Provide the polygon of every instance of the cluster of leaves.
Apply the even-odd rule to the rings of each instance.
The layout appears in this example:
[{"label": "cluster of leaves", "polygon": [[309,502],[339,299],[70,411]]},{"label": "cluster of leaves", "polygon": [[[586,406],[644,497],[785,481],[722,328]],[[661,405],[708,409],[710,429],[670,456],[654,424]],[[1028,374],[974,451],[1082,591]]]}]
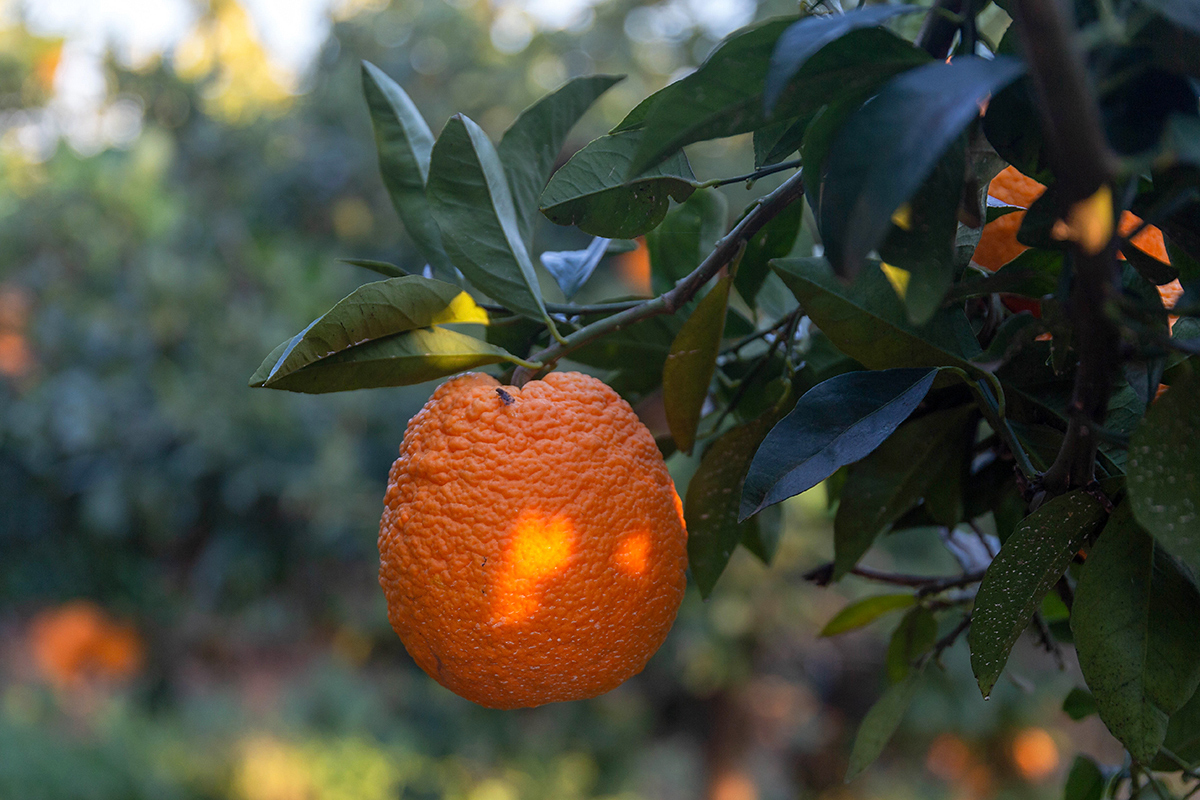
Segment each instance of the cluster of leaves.
[{"label": "cluster of leaves", "polygon": [[[1200,587],[1200,379],[1192,356],[1200,345],[1200,114],[1196,91],[1200,19],[1186,0],[1110,4],[1077,0],[1073,47],[1081,49],[1117,169],[1096,197],[1116,197],[1111,206],[1088,204],[1114,279],[1097,310],[1121,342],[1102,369],[1108,411],[1085,459],[1090,482],[1045,479],[1055,459],[1079,459],[1076,367],[1085,335],[1070,312],[1089,302],[1075,267],[1083,251],[1057,200],[1061,175],[1025,42],[1053,34],[1011,26],[996,43],[981,36],[974,4],[866,5],[852,12],[766,20],[730,35],[696,71],[645,99],[615,127],[553,170],[570,128],[617,77],[577,78],[525,110],[496,145],[466,116],[454,116],[436,138],[401,87],[368,63],[362,73],[385,183],[402,222],[428,264],[413,274],[391,263],[358,262],[389,277],[357,290],[268,356],[251,384],[311,393],[410,384],[496,363],[514,367],[518,383],[565,359],[599,370],[630,400],[661,399],[669,429],[664,450],[703,451],[685,501],[693,578],[708,595],[738,543],[768,561],[775,545],[758,512],[824,482],[836,510],[833,561],[811,576],[823,582],[852,575],[911,588],[858,602],[829,623],[830,636],[905,609],[888,652],[890,687],[864,721],[850,762],[852,776],[874,760],[894,731],[926,668],[966,632],[980,691],[989,695],[1021,633],[1032,627],[1048,650],[1074,645],[1087,687],[1068,698],[1074,714],[1096,712],[1133,758],[1112,771],[1081,760],[1067,785],[1070,798],[1099,798],[1122,782],[1161,789],[1153,770],[1194,772],[1200,757]],[[731,222],[719,184],[696,178],[682,148],[697,141],[753,133],[756,177],[802,167]],[[985,223],[1014,209],[988,201],[986,186],[1006,163],[1050,187],[1026,214],[1017,238],[1031,248],[994,276],[970,260]],[[938,530],[964,573],[929,578],[881,573],[858,564],[882,534],[919,528]],[[645,235],[656,297],[582,306],[569,302],[609,252]],[[541,254],[566,302],[547,302],[533,257],[538,216],[597,237],[585,251]],[[1111,233],[1122,209],[1131,209],[1164,233],[1169,264]],[[1182,282],[1173,333],[1156,285]],[[998,293],[1037,300],[1041,316],[1010,313]],[[886,28],[928,14],[916,43]],[[481,338],[460,326],[489,325]]]}]

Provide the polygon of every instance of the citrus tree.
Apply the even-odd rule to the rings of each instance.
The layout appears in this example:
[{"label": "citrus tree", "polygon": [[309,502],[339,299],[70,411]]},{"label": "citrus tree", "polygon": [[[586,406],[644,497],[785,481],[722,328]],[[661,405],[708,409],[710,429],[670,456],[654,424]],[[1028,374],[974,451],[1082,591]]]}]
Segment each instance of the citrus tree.
[{"label": "citrus tree", "polygon": [[[940,0],[932,7],[874,3],[843,13],[823,8],[754,24],[727,37],[697,70],[643,100],[616,127],[557,165],[570,128],[619,76],[575,78],[524,111],[496,144],[470,118],[454,115],[436,137],[401,87],[370,63],[361,73],[385,185],[408,234],[427,264],[413,269],[377,261],[355,262],[386,276],[355,291],[267,356],[250,385],[310,393],[414,384],[489,366],[515,391],[567,361],[592,369],[641,410],[660,405],[667,423],[658,447],[700,456],[683,503],[691,577],[706,597],[739,544],[769,562],[776,538],[761,512],[823,482],[836,509],[832,561],[807,575],[821,585],[853,575],[892,589],[848,606],[825,629],[834,635],[902,610],[887,652],[889,687],[862,723],[850,759],[851,778],[880,754],[918,686],[947,648],[965,639],[982,696],[991,693],[1018,638],[1028,629],[1052,653],[1073,645],[1086,684],[1064,700],[1072,717],[1097,714],[1130,755],[1115,768],[1078,758],[1066,786],[1071,799],[1170,791],[1160,773],[1180,773],[1174,787],[1200,779],[1200,587],[1200,379],[1193,356],[1200,351],[1200,13],[1190,0],[1076,1],[1072,9],[1050,0],[996,0],[1014,22],[993,42],[977,23],[983,2]],[[887,574],[858,564],[882,535],[915,527],[935,528],[963,566],[958,575]],[[607,256],[632,249],[640,236],[649,255],[654,296],[572,302]],[[755,165],[750,174],[701,181],[683,150],[694,142],[752,133]],[[536,254],[539,217],[595,237],[584,250]],[[782,182],[733,215],[717,187],[777,174]],[[493,404],[515,401],[497,384]]]}]

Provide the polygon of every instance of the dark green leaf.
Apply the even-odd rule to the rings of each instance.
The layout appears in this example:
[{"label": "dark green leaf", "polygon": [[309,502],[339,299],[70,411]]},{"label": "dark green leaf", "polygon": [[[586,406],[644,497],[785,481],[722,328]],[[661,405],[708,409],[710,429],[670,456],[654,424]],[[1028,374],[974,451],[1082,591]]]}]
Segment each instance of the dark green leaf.
[{"label": "dark green leaf", "polygon": [[375,340],[343,351],[261,385],[269,388],[308,393],[321,393],[359,389],[411,385],[448,376],[466,370],[515,359],[507,351],[476,338],[440,327],[419,329]]},{"label": "dark green leaf", "polygon": [[897,593],[893,594],[871,596],[854,602],[841,609],[820,631],[819,636],[830,637],[862,628],[888,613],[912,607],[917,600],[913,593]]},{"label": "dark green leaf", "polygon": [[669,427],[679,449],[690,455],[694,443],[696,431],[716,366],[716,360],[720,347],[732,279],[725,274],[697,305],[673,342],[663,370],[664,404]]},{"label": "dark green leaf", "polygon": [[1127,501],[1117,508],[1088,557],[1078,581],[1071,620],[1080,667],[1095,698],[1101,719],[1136,759],[1148,764],[1156,755],[1165,738],[1170,715],[1178,711],[1192,695],[1200,681],[1200,638],[1197,634],[1197,622],[1200,618],[1200,592],[1190,574],[1137,525]]},{"label": "dark green leaf", "polygon": [[708,598],[738,542],[745,537],[747,528],[753,521],[738,523],[738,512],[742,485],[755,451],[781,413],[781,408],[771,410],[754,420],[727,431],[709,448],[689,483],[684,507],[688,533],[688,551],[689,567],[703,598]]},{"label": "dark green leaf", "polygon": [[[1163,746],[1164,751],[1169,750],[1171,754],[1188,765],[1200,764],[1200,690],[1197,690],[1186,704],[1171,716]],[[1166,771],[1177,771],[1179,767],[1178,763],[1161,752],[1152,765],[1154,769]]]},{"label": "dark green leaf", "polygon": [[1196,571],[1200,571],[1200,376],[1193,374],[1174,381],[1165,395],[1152,404],[1131,438],[1127,465],[1129,500],[1138,522],[1154,535],[1157,541]]},{"label": "dark green leaf", "polygon": [[523,111],[503,136],[496,150],[504,167],[512,194],[515,212],[522,238],[527,248],[531,248],[534,224],[538,213],[539,199],[550,177],[570,130],[599,96],[621,80],[624,76],[595,75],[572,80]]},{"label": "dark green leaf", "polygon": [[1078,721],[1098,712],[1095,700],[1091,693],[1083,689],[1073,688],[1064,699],[1062,706],[1063,711],[1073,720]]},{"label": "dark green leaf", "polygon": [[455,115],[446,124],[433,148],[427,190],[432,212],[442,233],[444,245],[454,264],[479,290],[516,312],[534,319],[549,320],[544,307],[536,275],[520,232],[503,166],[487,135],[474,122],[462,115]]},{"label": "dark green leaf", "polygon": [[587,249],[574,251],[546,251],[540,254],[540,259],[543,265],[556,281],[566,298],[570,300],[588,280],[606,253],[609,240],[602,237],[596,237]]},{"label": "dark green leaf", "polygon": [[343,263],[368,269],[389,278],[402,277],[410,274],[403,269],[388,262],[366,259],[344,259],[337,259]]},{"label": "dark green leaf", "polygon": [[807,490],[831,475],[841,466],[857,461],[873,451],[906,419],[926,395],[937,374],[937,369],[896,369],[890,370],[846,373],[827,380],[805,393],[792,411],[771,430],[756,453],[745,481],[739,515],[742,520],[770,505]]},{"label": "dark green leaf", "polygon": [[1082,490],[1077,490],[1050,500],[1025,519],[1007,539],[985,574],[976,597],[971,627],[968,636],[973,671],[983,696],[989,696],[1008,659],[1010,651],[1040,605],[1044,596],[1057,582],[1086,538],[1094,534],[1105,521],[1105,512],[1097,500]]},{"label": "dark green leaf", "polygon": [[1188,29],[1194,33],[1200,33],[1200,7],[1190,0],[1141,0],[1144,4],[1154,9],[1176,24]]},{"label": "dark green leaf", "polygon": [[560,225],[576,225],[585,232],[610,238],[630,238],[641,235],[657,226],[666,215],[671,198],[681,203],[690,196],[698,183],[684,155],[679,153],[627,183],[625,176],[643,134],[641,129],[602,136],[584,147],[553,175],[541,198],[541,211],[553,222]]},{"label": "dark green leaf", "polygon": [[936,62],[913,69],[888,83],[872,101],[849,118],[830,151],[822,188],[819,225],[829,259],[842,274],[856,274],[870,251],[880,243],[897,208],[916,192],[947,148],[980,113],[979,103],[1017,77],[1023,69],[1021,61],[1003,56],[988,60],[966,55],[948,63]]},{"label": "dark green leaf", "polygon": [[909,675],[918,659],[934,647],[937,636],[937,624],[933,613],[922,605],[910,610],[903,618],[890,639],[886,657],[886,664],[889,681],[893,684],[899,683]]},{"label": "dark green leaf", "polygon": [[807,17],[793,23],[778,37],[769,64],[764,93],[764,106],[768,112],[775,106],[787,84],[810,58],[827,45],[837,40],[854,30],[881,26],[886,21],[897,16],[922,11],[921,7],[910,5],[879,5],[875,6],[862,6],[846,13]]},{"label": "dark green leaf", "polygon": [[975,418],[974,406],[963,406],[930,414],[901,426],[871,454],[851,467],[841,494],[842,501],[835,519],[834,536],[835,562],[833,580],[839,579],[849,572],[869,549],[877,537],[917,504],[936,481],[945,481],[950,467],[961,469],[963,453],[970,445],[969,434]]},{"label": "dark green leaf", "polygon": [[1075,758],[1068,776],[1064,790],[1063,800],[1103,800],[1106,781],[1100,769],[1093,760],[1085,756],[1080,755]]},{"label": "dark green leaf", "polygon": [[717,190],[703,189],[695,192],[691,197],[667,214],[660,225],[645,235],[651,264],[653,290],[659,293],[669,290],[679,280],[691,273],[709,253],[717,240],[725,233],[727,222],[727,206],[724,196]]},{"label": "dark green leaf", "polygon": [[450,284],[417,276],[407,276],[366,284],[360,287],[286,343],[284,350],[265,361],[251,379],[251,386],[272,386],[288,375],[326,358],[374,340],[438,324],[467,323],[487,324],[487,315],[464,291]]},{"label": "dark green leaf", "polygon": [[852,780],[877,759],[897,729],[916,692],[923,670],[914,669],[904,679],[888,688],[863,719],[858,730],[848,764],[846,780]]},{"label": "dark green leaf", "polygon": [[804,139],[804,135],[810,121],[807,116],[797,119],[786,119],[775,123],[771,123],[755,129],[753,136],[753,143],[755,155],[755,168],[759,169],[782,161],[789,155],[797,151]]},{"label": "dark green leaf", "polygon": [[[637,174],[692,142],[744,133],[759,126],[763,119],[762,92],[767,73],[768,54],[781,34],[795,18],[769,20],[736,32],[722,42],[696,71],[669,86],[651,99],[641,123],[646,133],[630,166],[631,174]],[[627,119],[618,129],[626,127]]]},{"label": "dark green leaf", "polygon": [[[915,325],[923,325],[938,311],[956,276],[955,244],[958,227],[958,214],[964,179],[965,163],[965,140],[949,148],[910,200],[897,212],[879,249],[881,259],[888,264],[908,271],[910,275],[903,297],[909,320]],[[903,227],[897,224],[898,219],[904,223]]]},{"label": "dark green leaf", "polygon": [[735,277],[735,287],[747,303],[753,303],[769,272],[769,261],[787,256],[794,246],[803,218],[803,202],[793,202],[748,240]]},{"label": "dark green leaf", "polygon": [[426,186],[430,165],[430,156],[434,141],[431,131],[411,100],[401,87],[374,65],[364,61],[362,65],[362,83],[374,129],[382,177],[398,215],[423,256],[435,270],[447,273],[451,271],[450,262],[444,250],[440,231],[431,213],[426,195]]},{"label": "dark green leaf", "polygon": [[778,259],[773,266],[814,322],[832,341],[837,348],[870,369],[953,366],[973,374],[979,371],[968,361],[981,351],[962,309],[942,309],[923,327],[912,326],[903,304],[880,269],[873,267],[863,270],[853,286],[847,287],[832,273],[827,262],[820,258]]}]

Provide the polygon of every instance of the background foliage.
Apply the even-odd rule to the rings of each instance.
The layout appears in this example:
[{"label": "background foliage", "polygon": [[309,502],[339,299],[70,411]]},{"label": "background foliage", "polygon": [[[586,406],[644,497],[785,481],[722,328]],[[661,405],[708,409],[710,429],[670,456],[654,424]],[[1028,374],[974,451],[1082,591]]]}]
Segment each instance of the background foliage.
[{"label": "background foliage", "polygon": [[[375,581],[375,531],[383,480],[409,416],[429,394],[426,386],[318,397],[247,391],[244,380],[264,355],[372,275],[338,258],[381,260],[417,270],[423,261],[398,225],[379,175],[370,120],[360,91],[359,60],[369,59],[404,87],[436,133],[451,113],[466,113],[496,142],[521,109],[569,77],[630,72],[572,132],[567,154],[619,123],[644,96],[703,60],[725,31],[692,24],[688,4],[597,4],[588,25],[537,34],[515,53],[504,33],[504,7],[428,0],[365,10],[339,21],[297,98],[273,84],[236,3],[215,3],[177,57],[134,69],[109,63],[110,97],[139,109],[141,130],[116,146],[84,156],[64,142],[36,156],[14,143],[21,118],[8,116],[0,201],[0,504],[0,624],[5,628],[0,744],[0,794],[28,797],[372,797],[701,796],[1031,796],[1058,792],[1072,752],[1082,747],[1104,764],[1119,764],[1121,751],[1093,716],[1074,724],[1057,707],[1079,677],[1024,641],[989,704],[980,700],[963,647],[946,651],[947,671],[929,669],[889,760],[845,789],[842,785],[857,722],[908,660],[871,627],[835,640],[813,636],[857,627],[889,610],[916,642],[937,636],[932,619],[904,600],[868,600],[848,622],[843,599],[868,593],[860,584],[817,592],[800,576],[830,558],[835,531],[822,486],[789,503],[757,530],[759,552],[780,544],[770,569],[739,549],[725,575],[694,560],[693,578],[712,598],[704,605],[693,587],[669,643],[638,680],[598,700],[511,714],[484,711],[443,692],[413,667],[388,627]],[[698,191],[647,238],[657,292],[691,270],[742,207],[781,179]],[[680,321],[662,317],[576,354],[635,401],[652,396]],[[46,60],[57,44],[13,26],[3,68],[5,106],[13,115],[37,110],[51,93]],[[934,574],[957,568],[931,527],[890,535],[871,561],[878,568]],[[688,148],[697,180],[741,174],[770,157],[762,138],[741,135]],[[608,257],[574,301],[584,303],[647,290],[635,257]],[[813,281],[746,270],[735,286],[776,318],[790,311],[789,290]],[[799,380],[806,388],[851,366],[814,336]],[[568,251],[588,245],[588,236],[542,222],[535,232],[540,249]],[[758,421],[777,398],[751,393],[728,421]],[[812,254],[811,225],[791,244],[761,244],[768,256]],[[682,492],[703,460],[698,449],[670,460]],[[516,325],[489,334],[521,356],[531,336]],[[887,46],[873,29],[844,46],[850,59]],[[631,342],[651,343],[641,370],[624,370]],[[980,23],[999,34],[1007,17],[991,6]],[[729,316],[726,337],[750,334],[749,321]],[[919,20],[902,16],[894,29],[913,36]],[[548,298],[559,299],[549,273],[537,273]],[[757,19],[795,11],[762,3]],[[938,431],[962,398],[949,398]],[[665,442],[679,421],[657,427]]]}]

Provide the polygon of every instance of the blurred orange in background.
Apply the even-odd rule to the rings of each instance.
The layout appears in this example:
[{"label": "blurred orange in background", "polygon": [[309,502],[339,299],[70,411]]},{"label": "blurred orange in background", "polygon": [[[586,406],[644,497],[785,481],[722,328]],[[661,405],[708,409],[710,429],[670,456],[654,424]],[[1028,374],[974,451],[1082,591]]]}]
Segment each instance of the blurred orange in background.
[{"label": "blurred orange in background", "polygon": [[49,682],[64,688],[75,688],[91,680],[120,681],[133,677],[140,670],[144,657],[144,645],[136,629],[130,624],[117,621],[98,605],[88,600],[75,600],[55,608],[44,610],[34,617],[29,630],[29,647],[39,671]]},{"label": "blurred orange in background", "polygon": [[636,249],[619,255],[616,260],[616,266],[619,277],[638,295],[651,295],[651,268],[648,250],[644,238],[638,238]]}]

